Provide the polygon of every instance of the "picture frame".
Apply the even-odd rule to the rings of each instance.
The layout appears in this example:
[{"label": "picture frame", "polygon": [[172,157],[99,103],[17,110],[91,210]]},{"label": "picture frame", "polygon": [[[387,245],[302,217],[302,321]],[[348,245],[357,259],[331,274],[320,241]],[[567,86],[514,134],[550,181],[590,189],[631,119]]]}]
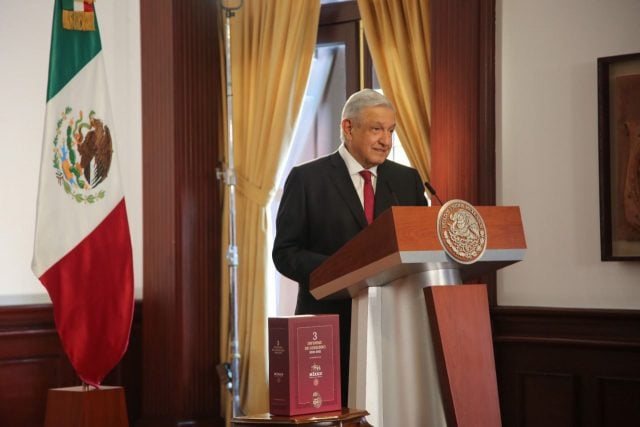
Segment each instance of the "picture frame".
[{"label": "picture frame", "polygon": [[601,261],[640,261],[640,52],[629,54],[597,58],[598,89],[599,163],[600,228],[601,242]]}]

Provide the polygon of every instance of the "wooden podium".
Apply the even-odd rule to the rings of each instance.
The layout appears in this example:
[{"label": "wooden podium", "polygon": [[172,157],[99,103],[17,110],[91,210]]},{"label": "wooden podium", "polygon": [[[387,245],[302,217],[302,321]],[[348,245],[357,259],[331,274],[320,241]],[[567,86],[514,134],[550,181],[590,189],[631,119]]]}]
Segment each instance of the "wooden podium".
[{"label": "wooden podium", "polygon": [[370,413],[369,422],[376,426],[416,425],[425,426],[501,426],[486,285],[462,285],[463,281],[473,279],[523,259],[526,246],[519,207],[476,207],[486,226],[487,246],[481,257],[473,264],[462,264],[450,257],[441,245],[437,231],[438,207],[391,207],[311,274],[310,291],[317,298],[352,298],[352,319],[349,390],[349,406],[364,408]]}]

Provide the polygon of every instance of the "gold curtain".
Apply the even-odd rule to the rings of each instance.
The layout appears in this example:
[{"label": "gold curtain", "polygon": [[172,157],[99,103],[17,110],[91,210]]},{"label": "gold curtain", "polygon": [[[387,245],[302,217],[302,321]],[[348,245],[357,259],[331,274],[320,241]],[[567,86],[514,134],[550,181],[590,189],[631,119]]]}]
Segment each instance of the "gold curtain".
[{"label": "gold curtain", "polygon": [[[235,167],[237,179],[236,194],[236,237],[239,254],[238,277],[238,304],[240,360],[240,400],[244,413],[257,413],[268,412],[266,312],[266,270],[270,257],[267,250],[266,227],[266,208],[274,188],[278,165],[289,147],[294,125],[302,103],[315,46],[321,1],[270,0],[266,1],[246,1],[231,20],[231,49],[233,104],[233,138]],[[221,357],[223,361],[229,361],[229,274],[225,257],[228,245],[228,206],[225,195],[221,253],[223,260],[221,306]],[[223,390],[229,420],[229,393]]]},{"label": "gold curtain", "polygon": [[429,180],[431,171],[430,136],[430,55],[429,0],[357,0],[365,33],[379,81],[384,94],[393,102],[397,110],[398,135],[410,161],[424,179]]}]

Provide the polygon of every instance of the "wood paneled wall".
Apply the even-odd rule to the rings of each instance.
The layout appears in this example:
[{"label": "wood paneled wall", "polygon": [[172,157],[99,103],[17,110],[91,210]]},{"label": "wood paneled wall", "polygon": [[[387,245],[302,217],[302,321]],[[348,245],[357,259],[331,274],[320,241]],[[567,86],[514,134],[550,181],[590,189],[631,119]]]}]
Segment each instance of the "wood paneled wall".
[{"label": "wood paneled wall", "polygon": [[220,220],[221,210],[219,185],[216,174],[222,127],[219,118],[222,104],[220,51],[218,35],[220,28],[220,2],[193,0],[141,0],[141,13],[143,168],[144,317],[143,326],[143,411],[141,425],[157,427],[182,425],[211,426],[220,424],[220,395],[216,366],[219,362],[219,334]]},{"label": "wood paneled wall", "polygon": [[[432,77],[431,85],[432,93],[431,149],[432,161],[431,182],[443,202],[453,199],[462,199],[476,205],[496,205],[495,165],[495,0],[431,0]],[[489,301],[492,306],[497,303],[496,274],[490,274],[471,282],[488,284]]]},{"label": "wood paneled wall", "polygon": [[[491,313],[502,419],[504,427],[631,426],[640,425],[640,312],[632,311],[511,307],[494,307]],[[8,427],[41,427],[44,419],[48,388],[78,385],[78,380],[61,348],[54,325],[51,305],[0,307],[0,425]],[[109,385],[122,385],[125,389],[131,427],[136,426],[141,417],[142,388],[142,329],[141,306],[139,301],[136,305],[130,345],[125,357],[104,382]],[[167,425],[165,420],[154,425]]]},{"label": "wood paneled wall", "polygon": [[[54,325],[52,305],[40,305],[0,306],[0,427],[42,427],[45,415],[47,394],[48,389],[81,384],[63,351]],[[136,303],[129,347],[122,361],[104,380],[104,385],[119,385],[125,388],[126,400],[130,422],[134,425],[141,413],[141,305]]]},{"label": "wood paneled wall", "polygon": [[443,202],[455,198],[464,199],[474,204],[485,205],[495,204],[495,123],[494,78],[495,0],[431,0],[432,69],[432,112],[431,135],[432,170],[431,181]]},{"label": "wood paneled wall", "polygon": [[571,427],[640,426],[640,311],[497,307],[492,310],[494,344],[503,426]]}]

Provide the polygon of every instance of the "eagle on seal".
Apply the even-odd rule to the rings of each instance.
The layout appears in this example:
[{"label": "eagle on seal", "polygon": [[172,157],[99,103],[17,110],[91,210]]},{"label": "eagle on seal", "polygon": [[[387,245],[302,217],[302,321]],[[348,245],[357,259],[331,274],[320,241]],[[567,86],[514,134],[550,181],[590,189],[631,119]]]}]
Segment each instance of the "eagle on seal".
[{"label": "eagle on seal", "polygon": [[84,175],[91,188],[95,188],[98,185],[107,177],[111,164],[113,150],[111,134],[109,128],[99,119],[95,117],[95,113],[92,111],[89,116],[91,128],[78,145],[78,151],[82,157],[80,162]]}]

